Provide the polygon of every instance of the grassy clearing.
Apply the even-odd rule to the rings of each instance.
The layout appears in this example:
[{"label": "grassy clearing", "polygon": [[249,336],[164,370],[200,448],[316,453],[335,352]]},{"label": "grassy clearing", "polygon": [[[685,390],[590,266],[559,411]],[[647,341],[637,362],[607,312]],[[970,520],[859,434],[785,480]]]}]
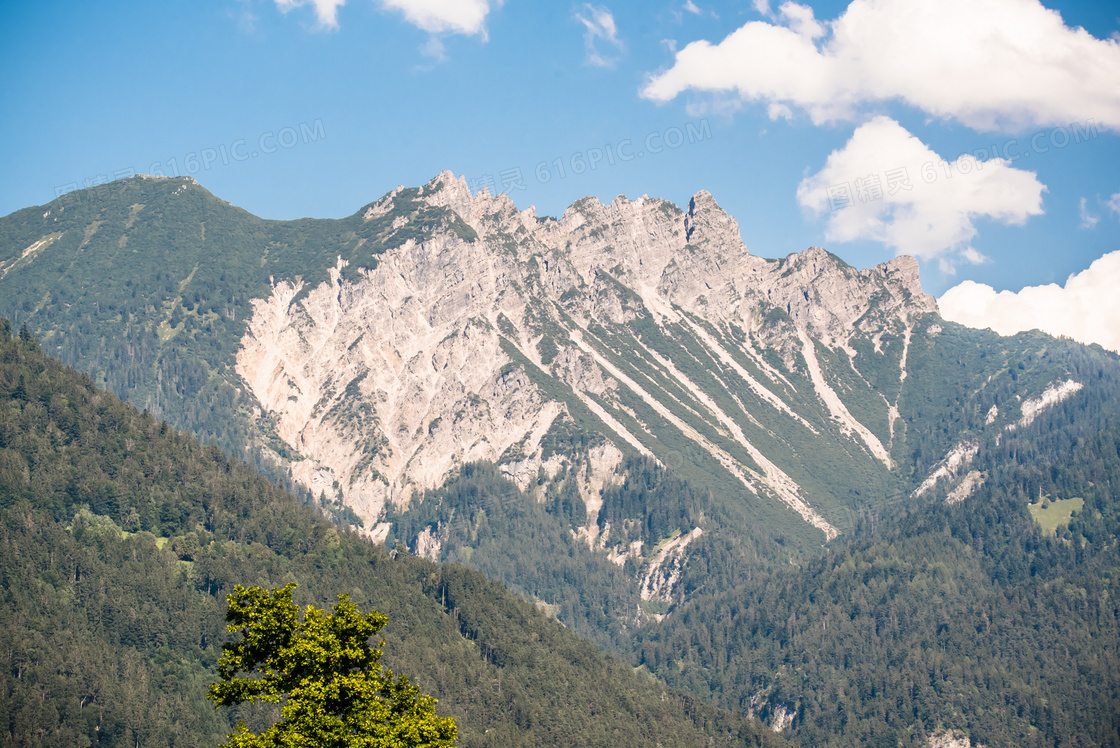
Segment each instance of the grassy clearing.
[{"label": "grassy clearing", "polygon": [[670,535],[660,540],[649,555],[650,558],[655,557],[658,552],[662,550],[666,544],[676,539],[681,534],[681,530],[678,528],[673,531]]},{"label": "grassy clearing", "polygon": [[1068,525],[1074,511],[1080,511],[1084,505],[1084,499],[1080,497],[1075,497],[1067,499],[1050,500],[1045,503],[1038,503],[1029,505],[1029,511],[1044,533],[1054,535],[1059,527]]}]

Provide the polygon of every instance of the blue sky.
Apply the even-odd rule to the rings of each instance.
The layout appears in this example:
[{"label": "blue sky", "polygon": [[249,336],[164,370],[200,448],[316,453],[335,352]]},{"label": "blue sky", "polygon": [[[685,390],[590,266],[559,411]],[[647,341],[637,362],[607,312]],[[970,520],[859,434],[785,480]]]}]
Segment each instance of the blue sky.
[{"label": "blue sky", "polygon": [[[653,195],[682,204],[703,188],[737,219],[750,251],[771,258],[820,244],[861,268],[903,252],[920,254],[925,289],[938,295],[968,279],[1000,291],[1064,281],[1120,245],[1120,7],[1105,2],[1047,3],[1023,0],[946,0],[929,6],[932,17],[914,21],[920,5],[896,0],[770,4],[765,2],[535,2],[516,0],[215,0],[208,2],[5,3],[0,10],[0,143],[0,214],[49,201],[62,191],[132,172],[188,172],[215,194],[266,218],[344,217],[399,184],[418,185],[445,169],[509,192],[517,205],[555,216],[580,196]],[[1014,161],[990,161],[993,146]]]}]

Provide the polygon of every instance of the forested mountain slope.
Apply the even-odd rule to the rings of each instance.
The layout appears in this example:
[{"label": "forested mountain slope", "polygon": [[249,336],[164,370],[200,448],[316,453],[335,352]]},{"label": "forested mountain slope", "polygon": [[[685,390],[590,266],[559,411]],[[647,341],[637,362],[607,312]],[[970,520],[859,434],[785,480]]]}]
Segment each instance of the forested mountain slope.
[{"label": "forested mountain slope", "polygon": [[[720,704],[790,721],[792,734],[806,745],[869,746],[925,745],[927,736],[945,728],[964,730],[975,746],[1120,746],[1120,483],[1120,412],[1114,395],[1120,382],[1088,352],[1072,357],[1080,379],[1096,386],[978,441],[968,468],[984,479],[972,496],[955,501],[951,481],[929,488],[933,505],[914,510],[899,507],[891,518],[868,513],[855,537],[832,545],[826,554],[800,568],[757,575],[710,596],[687,603],[658,625],[641,630],[637,658],[672,684],[712,697]],[[1082,507],[1054,531],[1034,521],[1032,512],[1051,502]]]},{"label": "forested mountain slope", "polygon": [[605,655],[479,573],[385,550],[350,530],[338,528],[253,471],[96,388],[90,379],[45,356],[29,332],[12,338],[7,321],[0,321],[0,654],[0,743],[25,746],[215,746],[239,715],[255,725],[271,717],[268,709],[219,714],[204,698],[224,636],[224,594],[237,583],[274,586],[297,581],[297,602],[325,605],[345,591],[363,608],[376,607],[387,615],[385,663],[440,699],[439,712],[457,717],[462,746],[632,746],[784,745],[784,741],[755,722],[710,708]]}]

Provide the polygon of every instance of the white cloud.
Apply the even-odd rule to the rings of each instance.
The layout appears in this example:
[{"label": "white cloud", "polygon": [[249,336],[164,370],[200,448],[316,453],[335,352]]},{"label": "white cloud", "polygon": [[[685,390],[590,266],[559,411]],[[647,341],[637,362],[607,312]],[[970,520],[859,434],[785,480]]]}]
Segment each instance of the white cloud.
[{"label": "white cloud", "polygon": [[754,8],[775,21],[750,21],[715,45],[705,40],[692,42],[676,53],[672,67],[651,77],[642,90],[643,97],[667,102],[687,90],[734,93],[745,100],[787,104],[807,112],[815,123],[856,118],[865,104],[900,99],[936,117],[953,118],[977,130],[1013,130],[1094,120],[1099,126],[1120,131],[1120,39],[1097,39],[1083,29],[1066,26],[1058,12],[1046,8],[1037,0],[854,0],[840,17],[821,25],[809,7],[787,1],[771,16],[768,0],[754,0]]},{"label": "white cloud", "polygon": [[611,11],[604,6],[593,6],[585,3],[581,12],[576,13],[576,19],[585,26],[584,38],[587,55],[586,59],[589,64],[602,67],[612,67],[617,61],[617,53],[622,50],[622,44],[618,37],[617,27]]},{"label": "white cloud", "polygon": [[683,7],[684,10],[693,14],[697,15],[701,15],[702,13],[701,9],[691,0],[687,0]]},{"label": "white cloud", "polygon": [[1119,192],[1112,195],[1106,203],[1106,205],[1111,211],[1120,215],[1120,192]]},{"label": "white cloud", "polygon": [[770,103],[767,110],[769,119],[773,120],[782,119],[793,119],[793,113],[791,109],[784,104],[776,103]]},{"label": "white cloud", "polygon": [[[433,34],[452,33],[486,36],[485,21],[492,4],[489,0],[377,0],[383,7],[401,12],[409,23]],[[501,6],[500,0],[493,5]]]},{"label": "white cloud", "polygon": [[986,264],[992,261],[990,258],[971,247],[968,247],[960,253],[963,260],[970,264]]},{"label": "white cloud", "polygon": [[[432,34],[454,33],[486,36],[485,19],[492,6],[501,6],[501,0],[492,3],[490,0],[376,0],[383,9],[398,11],[403,14],[406,21]],[[285,13],[297,7],[312,6],[316,15],[318,27],[333,29],[338,27],[337,16],[338,8],[344,5],[347,0],[275,0],[277,7]]]},{"label": "white cloud", "polygon": [[420,50],[424,56],[432,58],[438,62],[446,61],[445,47],[440,36],[433,34],[429,38],[425,43],[421,45]]},{"label": "white cloud", "polygon": [[1081,227],[1087,229],[1093,229],[1098,224],[1100,217],[1091,213],[1088,209],[1087,204],[1087,199],[1081,196],[1079,206],[1081,222]]},{"label": "white cloud", "polygon": [[791,30],[800,37],[811,39],[819,38],[826,33],[826,28],[816,21],[812,8],[792,2],[785,2],[779,9],[780,16],[786,20]]},{"label": "white cloud", "polygon": [[952,273],[954,260],[975,263],[987,260],[968,245],[977,232],[974,221],[982,216],[1007,224],[1022,224],[1028,217],[1042,213],[1042,194],[1047,188],[1037,180],[1035,173],[1012,168],[1007,161],[996,159],[980,162],[967,155],[949,163],[891,118],[880,116],[857,128],[843,148],[832,152],[822,170],[804,179],[797,188],[797,202],[815,215],[828,214],[825,236],[830,241],[872,240],[883,243],[895,251],[928,259],[943,258],[942,270]]},{"label": "white cloud", "polygon": [[226,11],[228,17],[236,20],[238,30],[247,34],[254,34],[256,31],[257,16],[252,10],[252,6],[250,0],[239,0]]},{"label": "white cloud", "polygon": [[947,319],[975,328],[989,328],[1002,335],[1011,335],[1025,330],[1038,329],[1055,336],[1064,335],[1083,343],[1097,343],[1110,350],[1120,352],[1120,294],[1115,293],[1120,284],[1120,250],[1105,255],[1092,263],[1089,268],[1068,278],[1064,287],[1055,284],[1027,287],[1018,292],[1005,291],[998,293],[988,285],[966,281],[948,290],[938,301],[941,315]]},{"label": "white cloud", "polygon": [[318,27],[328,29],[338,28],[337,17],[338,8],[345,4],[346,0],[275,0],[277,7],[281,12],[286,13],[297,7],[309,5],[313,7],[316,17]]}]

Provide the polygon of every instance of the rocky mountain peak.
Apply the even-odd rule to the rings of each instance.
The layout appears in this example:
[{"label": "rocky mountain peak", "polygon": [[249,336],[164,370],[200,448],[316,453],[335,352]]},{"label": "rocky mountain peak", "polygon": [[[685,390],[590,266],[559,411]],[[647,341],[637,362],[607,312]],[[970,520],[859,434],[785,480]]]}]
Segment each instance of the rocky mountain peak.
[{"label": "rocky mountain peak", "polygon": [[[664,460],[662,439],[689,444],[748,492],[768,495],[829,536],[837,532],[780,464],[782,454],[757,445],[748,432],[778,419],[814,434],[811,417],[838,421],[870,459],[889,464],[886,446],[842,406],[814,352],[814,344],[848,352],[851,337],[907,330],[914,315],[937,308],[920,290],[915,261],[901,258],[861,272],[816,246],[781,260],[768,260],[748,253],[737,224],[705,190],[694,195],[685,211],[660,198],[620,196],[607,205],[592,196],[575,201],[558,220],[538,220],[534,210],[519,211],[506,194],[472,193],[465,179],[444,171],[420,188],[394,190],[364,212],[366,220],[393,215],[390,231],[402,231],[415,219],[426,227],[379,255],[377,266],[353,278],[336,272],[317,288],[277,281],[270,298],[258,300],[239,353],[237,371],[276,421],[279,435],[299,456],[292,473],[314,491],[333,490],[383,536],[389,526],[380,524],[386,505],[406,506],[470,460],[498,461],[506,475],[527,490],[568,464],[583,464],[582,496],[590,511],[628,452]],[[550,440],[574,430],[596,435],[592,451],[557,454]],[[819,396],[821,417],[798,413],[802,385]],[[591,544],[610,543],[591,515],[581,534]],[[814,367],[811,381],[791,384],[804,359]],[[436,219],[415,207],[417,203],[449,211]]]},{"label": "rocky mountain peak", "polygon": [[919,275],[919,266],[917,261],[914,257],[907,255],[899,255],[883,265],[876,266],[883,274],[899,287],[908,291],[923,311],[932,312],[937,312],[936,300],[922,290]]},{"label": "rocky mountain peak", "polygon": [[[685,218],[686,240],[691,244],[710,242],[717,245],[730,246],[741,245],[740,230],[737,222],[721,208],[709,192],[702,190],[694,195],[690,200]],[[743,253],[747,252],[745,245],[741,247]]]}]

